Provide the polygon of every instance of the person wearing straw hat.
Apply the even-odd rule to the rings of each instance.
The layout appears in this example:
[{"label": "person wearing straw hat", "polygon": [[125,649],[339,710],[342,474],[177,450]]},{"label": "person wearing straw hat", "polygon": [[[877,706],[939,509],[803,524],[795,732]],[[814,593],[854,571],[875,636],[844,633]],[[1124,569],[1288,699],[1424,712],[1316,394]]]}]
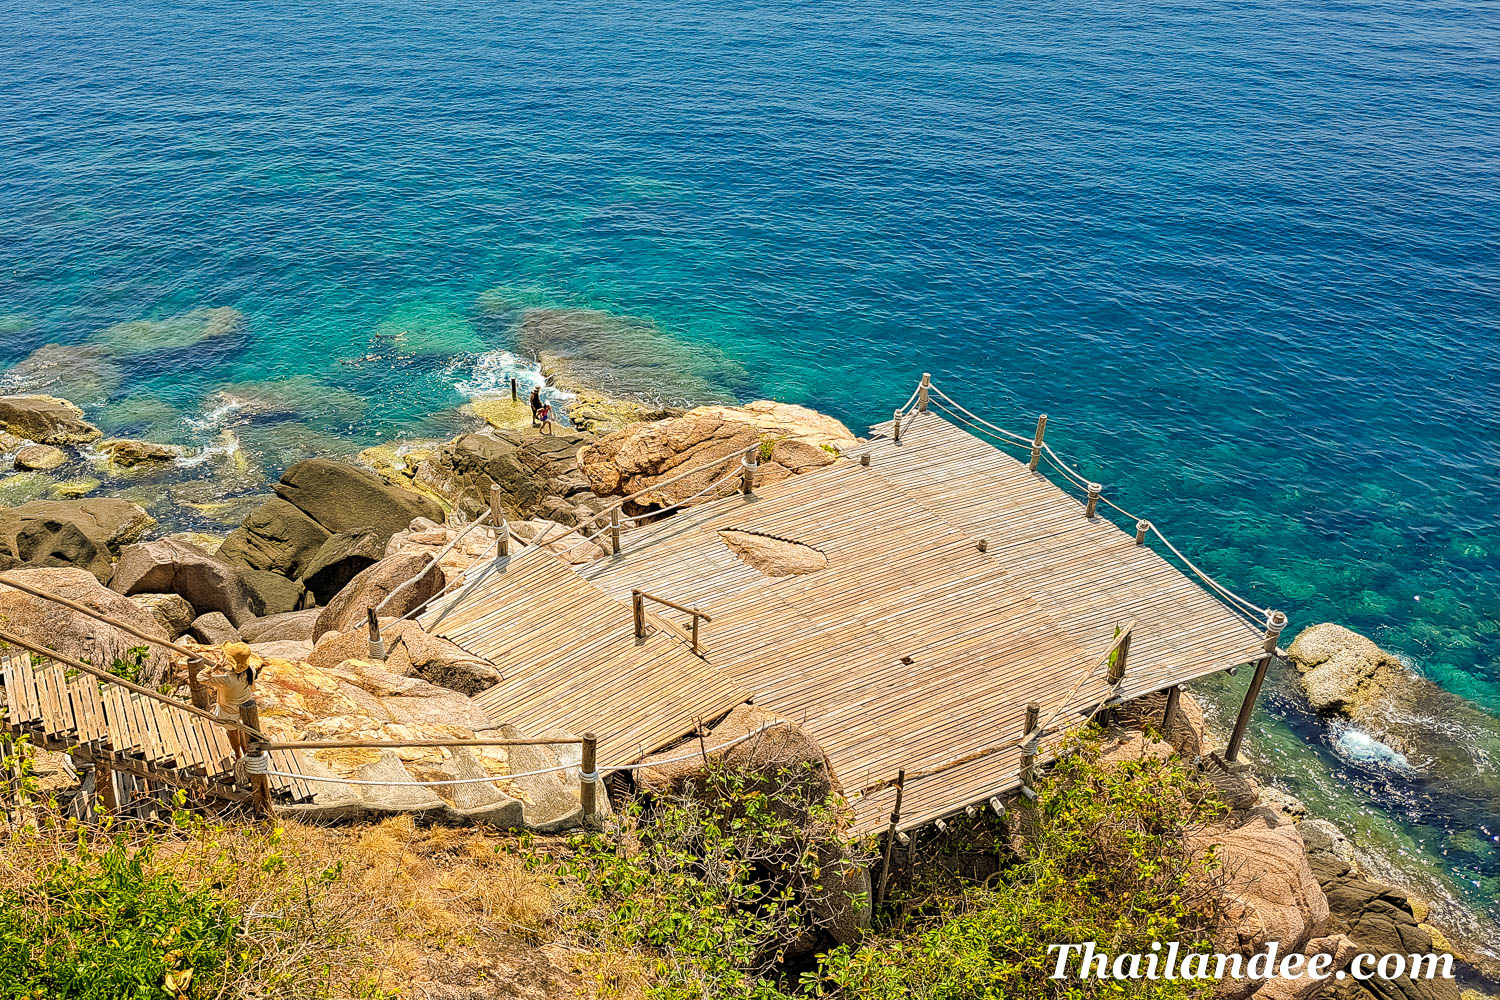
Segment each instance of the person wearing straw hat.
[{"label": "person wearing straw hat", "polygon": [[[242,722],[241,707],[255,698],[254,685],[259,667],[264,663],[244,642],[231,642],[222,647],[226,662],[223,670],[203,678],[203,683],[214,689],[216,698],[214,713],[218,718],[231,722]],[[248,750],[248,738],[243,730],[229,726],[229,739],[238,756],[244,756]]]}]

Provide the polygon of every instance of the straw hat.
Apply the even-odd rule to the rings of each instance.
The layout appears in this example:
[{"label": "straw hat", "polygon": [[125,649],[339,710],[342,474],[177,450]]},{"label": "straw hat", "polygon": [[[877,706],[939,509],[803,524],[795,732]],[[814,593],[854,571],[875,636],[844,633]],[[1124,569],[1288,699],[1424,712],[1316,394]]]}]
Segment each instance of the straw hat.
[{"label": "straw hat", "polygon": [[248,644],[238,641],[225,644],[222,648],[223,652],[231,667],[237,672],[242,672],[250,668],[261,668],[264,664],[262,658],[255,654]]}]

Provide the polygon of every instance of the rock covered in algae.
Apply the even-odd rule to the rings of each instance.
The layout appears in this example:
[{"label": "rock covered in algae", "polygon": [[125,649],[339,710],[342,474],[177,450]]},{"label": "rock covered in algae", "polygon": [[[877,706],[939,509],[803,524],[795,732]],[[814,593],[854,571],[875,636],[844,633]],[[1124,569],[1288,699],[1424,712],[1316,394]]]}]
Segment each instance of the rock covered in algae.
[{"label": "rock covered in algae", "polygon": [[161,319],[144,319],[115,324],[96,333],[91,339],[95,344],[102,345],[119,354],[127,355],[147,353],[160,350],[188,348],[210,340],[229,336],[240,331],[244,324],[244,317],[238,310],[227,307],[199,308]]}]

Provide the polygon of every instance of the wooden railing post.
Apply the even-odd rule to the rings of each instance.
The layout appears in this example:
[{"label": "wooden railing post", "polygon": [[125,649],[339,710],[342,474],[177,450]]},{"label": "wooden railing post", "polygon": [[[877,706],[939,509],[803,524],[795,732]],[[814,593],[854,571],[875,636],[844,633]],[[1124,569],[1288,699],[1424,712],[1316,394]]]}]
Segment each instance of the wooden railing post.
[{"label": "wooden railing post", "polygon": [[1263,638],[1263,650],[1267,654],[1257,661],[1255,670],[1240,709],[1225,755],[1225,761],[1231,764],[1237,762],[1245,733],[1270,663],[1274,657],[1279,637],[1287,622],[1286,616],[1279,611],[1269,611],[1267,618],[1267,624]]},{"label": "wooden railing post", "polygon": [[496,533],[497,547],[497,556],[508,557],[510,537],[507,520],[502,511],[502,491],[499,485],[492,482],[489,492],[489,499],[490,521]]},{"label": "wooden railing post", "polygon": [[199,675],[205,661],[196,654],[187,658],[187,666],[190,695],[190,700],[194,707],[205,710],[209,708],[211,696],[207,688],[201,683]]},{"label": "wooden railing post", "polygon": [[892,812],[890,818],[883,856],[881,877],[877,888],[873,905],[878,907],[885,896],[889,878],[893,846],[896,840],[897,832],[904,793],[905,769],[898,769],[895,785],[896,793]]},{"label": "wooden railing post", "polygon": [[919,412],[928,412],[930,395],[931,381],[931,374],[924,372],[921,378],[921,382],[918,390],[917,407]]},{"label": "wooden railing post", "polygon": [[240,721],[253,732],[249,737],[245,759],[252,792],[252,803],[258,815],[269,819],[272,815],[269,778],[265,771],[269,765],[269,757],[263,746],[265,741],[260,729],[257,702],[253,699],[240,705]]},{"label": "wooden railing post", "polygon": [[582,754],[580,780],[580,798],[584,823],[591,826],[596,822],[597,812],[597,738],[593,732],[585,732],[582,738]]},{"label": "wooden railing post", "polygon": [[1136,528],[1135,544],[1139,546],[1145,544],[1146,538],[1148,533],[1151,529],[1151,523],[1146,520],[1138,520]]},{"label": "wooden railing post", "polygon": [[741,458],[741,493],[748,498],[753,492],[755,474],[758,467],[758,451],[749,451]]},{"label": "wooden railing post", "polygon": [[694,654],[700,653],[699,634],[700,616],[696,613],[691,616],[691,648]]},{"label": "wooden railing post", "polygon": [[1096,516],[1097,507],[1102,488],[1101,484],[1090,482],[1088,487],[1085,516],[1091,519]]},{"label": "wooden railing post", "polygon": [[903,415],[901,409],[897,408],[893,414],[893,441],[900,444],[902,431],[901,424]]},{"label": "wooden railing post", "polygon": [[1040,704],[1036,702],[1031,702],[1026,707],[1024,734],[1026,737],[1030,737],[1037,727],[1039,722]]},{"label": "wooden railing post", "polygon": [[646,635],[646,628],[644,598],[644,592],[634,588],[631,592],[632,607],[635,635],[637,639],[644,639]]},{"label": "wooden railing post", "polygon": [[1127,659],[1131,641],[1133,629],[1127,629],[1119,641],[1110,662],[1109,675],[1109,684],[1118,685],[1123,681],[1126,671]]},{"label": "wooden railing post", "polygon": [[1038,419],[1036,426],[1029,463],[1029,469],[1033,472],[1037,470],[1042,453],[1045,430],[1048,418],[1046,414],[1041,414]]},{"label": "wooden railing post", "polygon": [[618,556],[621,552],[621,541],[620,534],[621,530],[620,513],[619,507],[615,506],[610,509],[610,533],[612,554]]},{"label": "wooden railing post", "polygon": [[380,632],[380,628],[376,608],[371,606],[367,608],[368,626],[368,650],[371,661],[383,662],[387,656],[386,647]]},{"label": "wooden railing post", "polygon": [[513,377],[510,380],[510,385],[512,400],[514,402],[518,401],[518,382],[517,378]]}]

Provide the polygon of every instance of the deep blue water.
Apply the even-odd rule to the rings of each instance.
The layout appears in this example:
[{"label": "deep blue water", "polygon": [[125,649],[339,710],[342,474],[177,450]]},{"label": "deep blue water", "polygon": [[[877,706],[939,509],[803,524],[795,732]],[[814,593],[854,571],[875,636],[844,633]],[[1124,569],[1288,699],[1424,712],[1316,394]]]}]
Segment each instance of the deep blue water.
[{"label": "deep blue water", "polygon": [[[1493,2],[957,3],[578,3],[436,4],[0,3],[0,362],[15,362],[43,343],[83,344],[113,324],[227,305],[244,315],[241,327],[196,349],[130,353],[88,407],[108,427],[206,443],[230,425],[212,396],[223,384],[301,376],[302,417],[236,430],[249,462],[272,475],[300,449],[449,428],[443,412],[492,374],[493,350],[533,346],[521,326],[547,308],[573,307],[593,352],[633,373],[621,386],[675,398],[767,396],[808,403],[858,426],[890,415],[924,369],[974,410],[1023,432],[1046,410],[1050,442],[1235,588],[1303,624],[1337,619],[1403,654],[1440,683],[1500,713],[1500,110],[1500,7]],[[1442,816],[1386,814],[1481,899],[1497,894],[1496,846],[1467,827],[1455,854]]]}]

